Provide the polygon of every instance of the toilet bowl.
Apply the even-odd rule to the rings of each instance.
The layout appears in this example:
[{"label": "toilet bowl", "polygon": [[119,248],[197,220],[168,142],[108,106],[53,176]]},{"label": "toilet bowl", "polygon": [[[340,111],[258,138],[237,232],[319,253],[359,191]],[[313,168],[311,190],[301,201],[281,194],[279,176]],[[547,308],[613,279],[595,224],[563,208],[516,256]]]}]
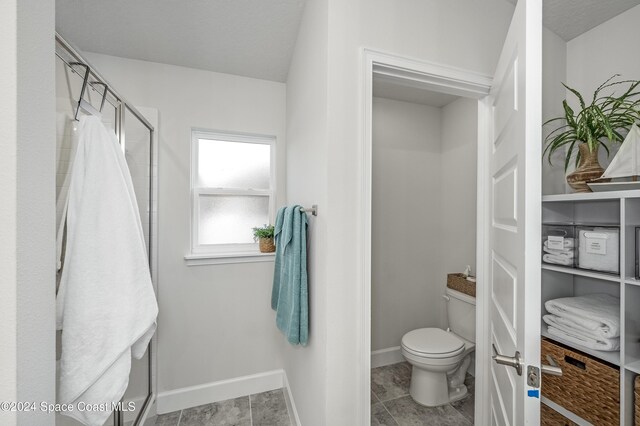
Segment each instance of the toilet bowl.
[{"label": "toilet bowl", "polygon": [[468,392],[464,382],[467,370],[471,362],[471,355],[475,348],[475,298],[448,288],[446,296],[450,329],[446,331],[439,328],[422,328],[411,331],[405,334],[402,339],[401,350],[402,355],[412,366],[412,372],[410,388],[410,394],[415,401],[426,406],[438,406],[450,403],[464,398]]}]

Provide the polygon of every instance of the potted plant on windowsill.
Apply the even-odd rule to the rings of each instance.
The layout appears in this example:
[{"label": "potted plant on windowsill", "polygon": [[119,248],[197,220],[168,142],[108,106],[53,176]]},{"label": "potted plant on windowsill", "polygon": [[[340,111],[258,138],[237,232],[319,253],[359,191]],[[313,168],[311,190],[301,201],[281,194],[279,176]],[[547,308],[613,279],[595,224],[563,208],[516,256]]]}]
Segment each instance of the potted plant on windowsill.
[{"label": "potted plant on windowsill", "polygon": [[253,230],[254,240],[259,242],[259,248],[260,252],[265,253],[270,253],[275,252],[274,235],[274,225],[265,225],[262,227],[254,227]]},{"label": "potted plant on windowsill", "polygon": [[[594,93],[591,104],[587,105],[582,95],[576,90],[562,83],[579,101],[580,111],[576,114],[568,104],[567,100],[563,100],[564,115],[547,121],[544,125],[559,121],[564,124],[548,134],[545,140],[546,147],[544,152],[548,157],[550,165],[552,156],[557,150],[566,147],[565,166],[565,173],[574,156],[576,169],[567,176],[567,183],[577,192],[590,192],[587,182],[600,178],[604,171],[598,160],[598,153],[601,145],[609,156],[610,148],[608,144],[622,143],[624,136],[635,121],[640,119],[640,102],[637,89],[640,82],[635,80],[611,81],[620,76],[616,74],[599,86]],[[599,95],[603,90],[610,91],[623,84],[629,84],[627,89],[621,96],[609,95]]]}]

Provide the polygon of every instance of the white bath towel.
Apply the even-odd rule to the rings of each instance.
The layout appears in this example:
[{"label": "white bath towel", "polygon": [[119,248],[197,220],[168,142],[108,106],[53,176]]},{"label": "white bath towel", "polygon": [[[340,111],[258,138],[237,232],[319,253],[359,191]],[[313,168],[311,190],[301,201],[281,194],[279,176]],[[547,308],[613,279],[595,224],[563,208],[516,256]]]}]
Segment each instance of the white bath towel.
[{"label": "white bath towel", "polygon": [[560,254],[550,254],[548,253],[543,255],[543,261],[547,263],[557,264],[565,266],[573,266],[573,257],[571,256]]},{"label": "white bath towel", "polygon": [[545,309],[551,314],[561,318],[561,324],[565,326],[578,330],[584,333],[593,335],[596,338],[614,338],[620,336],[620,298],[607,294],[591,294],[583,296],[554,299],[545,302]]},{"label": "white bath towel", "polygon": [[559,338],[567,341],[571,343],[583,346],[587,348],[603,351],[617,351],[620,347],[619,337],[608,339],[601,339],[589,338],[582,335],[566,329],[561,329],[550,326],[548,328],[548,333]]},{"label": "white bath towel", "polygon": [[127,165],[114,133],[107,130],[97,117],[83,117],[79,124],[80,136],[72,170],[67,209],[67,242],[60,286],[57,297],[57,327],[62,330],[62,346],[58,403],[74,404],[75,410],[62,412],[87,425],[102,425],[110,415],[111,407],[96,411],[81,411],[79,403],[90,404],[118,403],[127,388],[131,364],[131,356],[142,357],[155,330],[158,309],[150,275],[145,243],[133,187]]}]

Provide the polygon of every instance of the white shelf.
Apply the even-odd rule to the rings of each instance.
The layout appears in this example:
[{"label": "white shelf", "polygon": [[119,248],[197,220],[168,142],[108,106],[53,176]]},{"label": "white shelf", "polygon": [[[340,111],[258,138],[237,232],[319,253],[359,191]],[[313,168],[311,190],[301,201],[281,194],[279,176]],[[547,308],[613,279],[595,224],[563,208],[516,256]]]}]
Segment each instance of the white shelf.
[{"label": "white shelf", "polygon": [[625,369],[633,372],[637,374],[640,374],[640,360],[630,357],[627,354],[627,358],[631,358],[626,362],[625,363]]},{"label": "white shelf", "polygon": [[623,281],[627,284],[636,286],[640,286],[640,280],[637,279],[632,277],[628,277]]},{"label": "white shelf", "polygon": [[584,347],[565,340],[556,336],[552,335],[548,333],[546,324],[541,325],[541,332],[542,336],[572,348],[576,350],[587,354],[599,359],[615,365],[620,367],[620,351],[615,351],[610,352],[608,351],[600,351]]},{"label": "white shelf", "polygon": [[[543,263],[542,266],[542,270],[548,270],[578,276],[580,276],[619,283],[621,279],[620,275],[615,275],[603,273],[596,272],[580,269],[551,265]],[[637,285],[640,285],[639,281]]]},{"label": "white shelf", "polygon": [[580,426],[592,426],[592,424],[590,423],[559,405],[545,397],[541,395],[541,402],[562,415],[566,418],[572,421]]},{"label": "white shelf", "polygon": [[546,195],[542,197],[542,202],[560,202],[583,201],[608,200],[626,198],[640,198],[640,190],[630,190],[628,191],[613,191],[603,192],[581,193]]}]

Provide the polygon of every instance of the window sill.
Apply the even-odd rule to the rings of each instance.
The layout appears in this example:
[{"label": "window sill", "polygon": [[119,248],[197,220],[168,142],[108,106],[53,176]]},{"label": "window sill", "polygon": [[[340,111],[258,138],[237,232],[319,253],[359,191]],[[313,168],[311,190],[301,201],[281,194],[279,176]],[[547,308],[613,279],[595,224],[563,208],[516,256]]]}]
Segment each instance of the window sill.
[{"label": "window sill", "polygon": [[211,254],[190,254],[183,256],[188,266],[213,265],[224,264],[248,263],[267,262],[273,262],[275,259],[275,253],[245,252],[239,253]]}]

